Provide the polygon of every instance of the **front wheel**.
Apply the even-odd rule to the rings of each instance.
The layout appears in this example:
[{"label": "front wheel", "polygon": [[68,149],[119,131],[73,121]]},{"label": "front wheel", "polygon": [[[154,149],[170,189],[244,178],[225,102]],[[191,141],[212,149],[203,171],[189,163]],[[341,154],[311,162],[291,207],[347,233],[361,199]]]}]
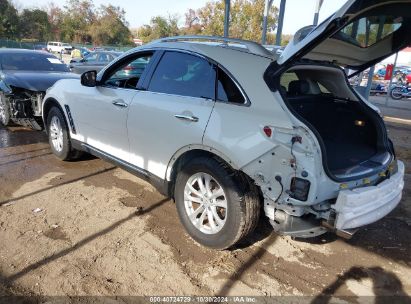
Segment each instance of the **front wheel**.
[{"label": "front wheel", "polygon": [[253,231],[258,222],[260,210],[259,197],[254,185],[232,170],[225,164],[213,158],[201,157],[192,161],[184,167],[177,177],[175,187],[175,199],[180,220],[190,236],[199,243],[205,246],[217,249],[225,249],[231,247],[243,239]]},{"label": "front wheel", "polygon": [[4,126],[8,126],[10,122],[10,108],[8,103],[6,100],[5,96],[1,93],[0,94],[0,124],[2,124]]},{"label": "front wheel", "polygon": [[76,150],[72,148],[69,136],[69,131],[63,114],[59,108],[53,107],[50,111],[47,117],[47,123],[49,143],[53,154],[62,160],[73,160],[79,158],[81,155],[81,151]]},{"label": "front wheel", "polygon": [[400,87],[395,87],[397,88],[393,88],[390,93],[391,98],[396,99],[394,100],[399,100],[403,98],[403,94],[402,90],[404,90]]}]

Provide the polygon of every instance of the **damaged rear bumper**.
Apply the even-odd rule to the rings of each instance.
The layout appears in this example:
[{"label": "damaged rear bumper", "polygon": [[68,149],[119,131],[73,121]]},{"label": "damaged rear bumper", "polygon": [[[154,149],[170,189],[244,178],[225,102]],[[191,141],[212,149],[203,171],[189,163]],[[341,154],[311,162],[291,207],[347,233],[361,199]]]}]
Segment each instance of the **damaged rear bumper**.
[{"label": "damaged rear bumper", "polygon": [[335,224],[334,229],[342,231],[357,228],[375,222],[390,213],[399,203],[402,197],[402,192],[404,185],[404,172],[405,170],[403,162],[398,161],[398,171],[389,178],[377,185],[349,190],[341,190],[333,207],[336,214]]}]

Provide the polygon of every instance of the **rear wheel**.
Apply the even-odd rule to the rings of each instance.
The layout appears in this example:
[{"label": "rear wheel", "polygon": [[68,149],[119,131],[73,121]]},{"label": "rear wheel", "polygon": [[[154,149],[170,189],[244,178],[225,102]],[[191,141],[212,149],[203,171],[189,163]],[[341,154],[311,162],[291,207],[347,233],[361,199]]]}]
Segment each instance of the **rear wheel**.
[{"label": "rear wheel", "polygon": [[402,88],[398,87],[397,88],[393,88],[390,93],[390,95],[393,99],[398,100],[402,99],[403,97],[403,95]]},{"label": "rear wheel", "polygon": [[53,107],[50,111],[47,117],[47,123],[49,142],[52,151],[54,155],[63,160],[72,160],[76,159],[80,157],[82,153],[80,151],[73,149],[70,141],[68,128],[63,114],[59,108]]},{"label": "rear wheel", "polygon": [[243,239],[253,231],[259,219],[260,207],[258,193],[253,185],[221,162],[212,158],[201,157],[192,161],[184,167],[177,177],[175,188],[175,197],[178,214],[183,225],[191,237],[200,244],[217,249],[225,249],[231,247]]},{"label": "rear wheel", "polygon": [[10,110],[8,102],[7,102],[5,97],[1,92],[0,95],[0,124],[4,125],[2,126],[7,126],[10,122]]}]

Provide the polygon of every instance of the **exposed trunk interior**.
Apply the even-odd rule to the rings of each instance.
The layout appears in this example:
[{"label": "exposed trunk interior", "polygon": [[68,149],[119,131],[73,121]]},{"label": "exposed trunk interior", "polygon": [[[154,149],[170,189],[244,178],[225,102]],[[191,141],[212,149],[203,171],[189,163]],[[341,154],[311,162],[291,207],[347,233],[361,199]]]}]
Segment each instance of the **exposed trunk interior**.
[{"label": "exposed trunk interior", "polygon": [[385,142],[386,134],[385,128],[376,112],[372,110],[361,101],[357,97],[347,83],[344,72],[338,68],[323,66],[302,65],[294,67],[282,75],[281,82],[281,90],[290,109],[296,117],[305,123],[313,130],[322,145],[323,157],[326,167],[333,177],[338,180],[351,180],[371,175],[383,169],[391,159],[391,155],[387,150]]}]

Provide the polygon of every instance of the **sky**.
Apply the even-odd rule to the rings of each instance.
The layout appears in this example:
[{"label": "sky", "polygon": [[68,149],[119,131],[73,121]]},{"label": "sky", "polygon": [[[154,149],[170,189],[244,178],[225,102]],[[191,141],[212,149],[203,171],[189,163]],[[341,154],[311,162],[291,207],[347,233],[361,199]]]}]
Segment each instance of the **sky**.
[{"label": "sky", "polygon": [[[93,0],[94,4],[98,6],[101,4],[110,4],[124,8],[126,12],[126,18],[131,28],[135,28],[145,24],[149,24],[151,17],[160,15],[165,16],[178,14],[183,22],[184,20],[184,14],[190,8],[197,9],[205,5],[209,0],[142,0]],[[302,27],[307,25],[312,24],[315,8],[316,0],[287,0],[286,5],[286,10],[284,19],[283,34],[293,34]],[[320,22],[329,16],[341,7],[347,0],[324,0],[320,13]],[[13,2],[20,8],[45,7],[52,0],[14,0]],[[55,5],[64,6],[65,0],[54,0]],[[274,0],[273,4],[279,8],[280,0]]]}]

